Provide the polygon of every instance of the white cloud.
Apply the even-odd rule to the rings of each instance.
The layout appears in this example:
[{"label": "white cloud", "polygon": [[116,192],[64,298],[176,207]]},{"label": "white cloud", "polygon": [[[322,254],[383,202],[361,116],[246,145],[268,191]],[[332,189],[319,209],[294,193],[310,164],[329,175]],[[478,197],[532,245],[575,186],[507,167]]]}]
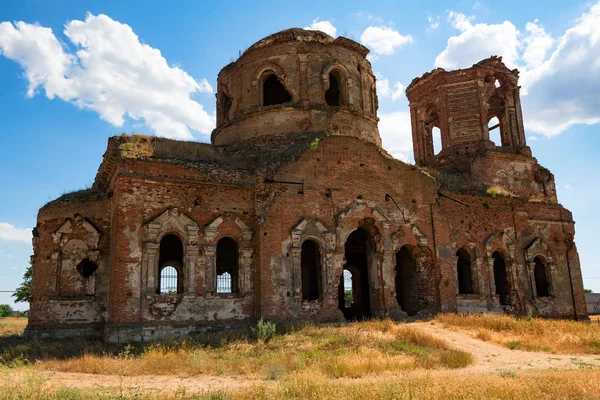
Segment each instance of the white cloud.
[{"label": "white cloud", "polygon": [[529,141],[532,141],[539,140],[539,138],[535,136],[530,136],[526,139]]},{"label": "white cloud", "polygon": [[430,30],[434,30],[438,28],[440,25],[440,20],[439,15],[434,18],[430,14],[427,19],[428,19],[429,27]]},{"label": "white cloud", "polygon": [[436,66],[450,69],[467,67],[491,55],[501,55],[509,68],[520,68],[521,97],[524,113],[524,121],[527,129],[536,133],[548,136],[560,134],[574,124],[595,124],[600,122],[600,51],[600,4],[600,0],[584,14],[561,36],[556,39],[541,26],[538,20],[526,23],[521,33],[509,20],[499,24],[472,23],[473,18],[451,11],[448,15],[449,21],[461,34],[449,38],[446,48],[438,55],[435,61]]},{"label": "white cloud", "polygon": [[471,22],[476,18],[473,16],[468,17],[461,13],[458,13],[453,11],[449,11],[448,16],[448,20],[454,28],[464,32],[472,28],[473,26]]},{"label": "white cloud", "polygon": [[538,20],[526,23],[525,28],[527,35],[523,41],[526,46],[522,56],[522,59],[529,68],[540,66],[539,65],[545,60],[547,51],[554,45],[554,39],[538,24]]},{"label": "white cloud", "polygon": [[48,98],[58,97],[79,107],[95,111],[106,121],[118,127],[123,125],[125,116],[142,121],[158,135],[182,139],[192,139],[191,129],[208,135],[214,126],[214,115],[208,114],[200,104],[190,98],[198,92],[212,93],[213,89],[206,79],[197,81],[179,67],[170,66],[159,50],[142,43],[130,27],[101,14],[97,16],[88,13],[85,21],[73,20],[66,24],[64,34],[77,50],[70,54],[49,28],[20,21],[13,24],[9,22],[0,22],[0,54],[19,63],[23,68],[29,84],[27,95],[34,96],[38,90],[43,88]]},{"label": "white cloud", "polygon": [[[0,241],[18,241],[22,242],[31,243],[32,237],[32,233],[31,229],[23,228],[18,228],[8,223],[4,222],[0,222]],[[11,257],[10,255],[7,256]]]},{"label": "white cloud", "polygon": [[412,135],[410,117],[409,111],[395,111],[395,112],[379,114],[379,130],[382,141],[382,145],[392,156],[405,162],[412,162],[413,158]]},{"label": "white cloud", "polygon": [[305,29],[314,30],[318,30],[323,32],[335,38],[337,35],[337,30],[336,28],[330,21],[326,20],[320,21],[318,17],[311,22],[313,23],[309,26],[304,28]]},{"label": "white cloud", "polygon": [[448,20],[455,29],[461,31],[460,35],[448,38],[447,47],[435,58],[435,66],[449,69],[464,68],[492,55],[501,55],[506,65],[510,68],[515,68],[518,57],[518,49],[520,45],[518,37],[519,33],[516,27],[509,21],[505,21],[501,24],[472,24],[473,17],[467,17],[463,14],[450,11],[448,15]]},{"label": "white cloud", "polygon": [[377,94],[379,98],[391,98],[392,102],[403,97],[405,88],[401,82],[396,81],[392,87],[390,87],[389,79],[378,76],[376,83]]},{"label": "white cloud", "polygon": [[412,43],[413,39],[410,35],[403,36],[397,31],[388,27],[380,27],[368,26],[362,34],[360,38],[361,43],[372,49],[375,54],[380,55],[388,55],[392,54],[403,45],[408,43]]},{"label": "white cloud", "polygon": [[522,82],[526,96],[522,96],[526,127],[536,132],[550,136],[558,134],[575,124],[595,124],[600,122],[600,98],[598,94],[600,87],[600,22],[600,2],[598,2],[556,41],[556,47],[546,60],[531,70],[524,72]]}]

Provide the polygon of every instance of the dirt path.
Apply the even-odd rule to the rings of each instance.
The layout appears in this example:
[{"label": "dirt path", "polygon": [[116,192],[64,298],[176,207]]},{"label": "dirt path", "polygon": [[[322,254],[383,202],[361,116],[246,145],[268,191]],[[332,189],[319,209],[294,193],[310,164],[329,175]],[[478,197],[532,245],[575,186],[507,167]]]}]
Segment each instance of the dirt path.
[{"label": "dirt path", "polygon": [[[461,370],[434,371],[438,374],[452,374],[468,372],[480,373],[520,371],[525,370],[557,369],[600,368],[600,356],[580,355],[560,355],[512,350],[496,344],[475,339],[466,333],[445,328],[441,325],[428,322],[415,322],[412,326],[436,337],[443,339],[451,346],[471,353],[475,359],[473,365]],[[256,379],[200,375],[187,377],[181,376],[127,376],[72,373],[37,370],[36,373],[47,379],[52,386],[92,389],[111,388],[121,388],[130,392],[158,393],[171,392],[183,389],[189,392],[196,392],[212,390],[241,388],[261,384],[274,384],[274,382]],[[414,375],[433,373],[425,369],[405,372],[400,378],[408,378]],[[387,378],[386,376],[360,378],[364,382]]]},{"label": "dirt path", "polygon": [[240,388],[260,384],[264,384],[268,381],[240,378],[234,378],[218,376],[199,375],[187,377],[163,375],[159,376],[132,376],[102,375],[82,373],[74,373],[47,371],[39,371],[38,374],[49,381],[50,385],[59,388],[99,389],[104,388],[122,388],[130,392],[143,391],[145,394],[171,392],[182,389],[189,392],[197,392]]},{"label": "dirt path", "polygon": [[576,355],[554,354],[514,350],[492,343],[476,339],[465,333],[445,328],[439,324],[433,325],[429,322],[418,322],[411,325],[420,329],[425,332],[444,340],[453,347],[471,353],[474,358],[474,363],[470,366],[463,370],[483,372],[508,371],[555,368],[556,369],[574,369],[584,367],[600,367],[600,355]]}]

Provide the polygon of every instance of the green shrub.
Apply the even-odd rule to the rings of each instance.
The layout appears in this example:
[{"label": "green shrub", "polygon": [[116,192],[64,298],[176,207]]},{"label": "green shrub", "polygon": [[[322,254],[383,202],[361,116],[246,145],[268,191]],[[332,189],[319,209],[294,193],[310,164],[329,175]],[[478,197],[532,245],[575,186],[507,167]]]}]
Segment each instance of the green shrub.
[{"label": "green shrub", "polygon": [[268,321],[261,318],[257,323],[256,327],[252,329],[258,339],[266,343],[275,335],[276,331],[276,324]]}]

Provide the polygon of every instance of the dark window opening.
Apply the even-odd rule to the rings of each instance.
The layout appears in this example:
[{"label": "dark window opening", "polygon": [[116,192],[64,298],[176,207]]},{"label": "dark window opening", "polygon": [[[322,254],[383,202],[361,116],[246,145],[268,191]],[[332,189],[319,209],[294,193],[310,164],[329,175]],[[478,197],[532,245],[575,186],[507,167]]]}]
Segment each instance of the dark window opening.
[{"label": "dark window opening", "polygon": [[330,106],[340,106],[342,102],[341,99],[341,77],[338,71],[334,71],[329,74],[329,87],[325,94],[326,104]]},{"label": "dark window opening", "polygon": [[402,310],[406,312],[410,317],[416,314],[420,311],[418,289],[418,270],[417,263],[411,253],[411,251],[407,246],[403,246],[396,254],[396,273],[395,280],[396,298],[398,303]]},{"label": "dark window opening", "polygon": [[263,85],[263,106],[267,106],[281,104],[291,101],[291,96],[279,80],[275,74],[271,74],[264,80]]},{"label": "dark window opening", "polygon": [[228,96],[223,92],[221,92],[220,99],[221,113],[222,117],[222,121],[225,122],[229,121],[230,118],[229,113],[232,105],[232,101],[230,97]]},{"label": "dark window opening", "polygon": [[494,274],[494,278],[496,290],[495,294],[499,296],[501,305],[509,305],[509,285],[505,261],[501,253],[495,251],[492,256],[494,260],[493,266]]},{"label": "dark window opening", "polygon": [[301,251],[301,264],[302,286],[302,298],[305,300],[316,300],[320,297],[321,289],[321,266],[320,253],[318,244],[311,240],[307,240],[302,244]]},{"label": "dark window opening", "polygon": [[[371,307],[369,289],[368,264],[373,244],[370,243],[371,239],[367,231],[363,228],[359,228],[351,233],[346,242],[345,247],[345,259],[344,272],[341,276],[338,288],[338,307],[343,313],[346,320],[360,320],[371,316]],[[351,290],[351,295],[352,303],[346,299],[348,290]],[[347,282],[348,277],[352,283]]]},{"label": "dark window opening", "polygon": [[167,234],[161,239],[159,250],[159,283],[157,293],[183,293],[183,263],[184,257],[183,248],[183,244],[179,237],[173,234]]},{"label": "dark window opening", "polygon": [[98,268],[98,265],[95,263],[86,258],[79,263],[76,268],[79,273],[85,278],[88,278],[92,276]]},{"label": "dark window opening", "polygon": [[459,294],[474,294],[473,282],[472,277],[472,269],[470,257],[468,253],[463,249],[459,249],[456,255],[458,256],[457,267],[458,284]]},{"label": "dark window opening", "polygon": [[534,273],[535,282],[536,288],[536,292],[538,297],[546,297],[550,296],[548,280],[546,270],[546,264],[542,261],[540,257],[535,257],[534,262],[535,262]]},{"label": "dark window opening", "polygon": [[217,293],[239,293],[238,282],[238,266],[239,260],[237,243],[232,238],[224,237],[217,243],[216,256]]}]

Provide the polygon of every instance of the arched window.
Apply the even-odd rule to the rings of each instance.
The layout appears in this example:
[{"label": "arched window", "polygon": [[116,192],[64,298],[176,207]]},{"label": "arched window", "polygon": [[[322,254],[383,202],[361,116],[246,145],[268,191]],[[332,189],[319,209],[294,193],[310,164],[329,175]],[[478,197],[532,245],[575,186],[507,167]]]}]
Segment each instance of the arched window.
[{"label": "arched window", "polygon": [[538,256],[534,258],[535,267],[534,268],[534,275],[536,291],[538,297],[545,297],[550,296],[549,285],[547,273],[546,263]]},{"label": "arched window", "polygon": [[325,94],[326,104],[330,106],[338,106],[342,105],[343,101],[343,92],[342,88],[343,76],[338,70],[334,70],[329,73],[329,87]]},{"label": "arched window", "polygon": [[229,115],[232,104],[232,101],[230,97],[223,92],[221,92],[219,98],[219,103],[221,114],[221,118],[222,122],[226,122],[229,121],[230,117]]},{"label": "arched window", "polygon": [[419,275],[417,262],[413,256],[411,248],[407,246],[403,246],[396,254],[396,273],[395,280],[396,298],[398,303],[402,310],[406,312],[410,316],[416,315],[419,311],[420,307],[418,281]]},{"label": "arched window", "polygon": [[494,278],[496,290],[495,294],[499,296],[500,301],[501,305],[509,305],[510,303],[509,294],[510,296],[508,277],[504,256],[498,251],[495,251],[492,255],[494,260],[493,264]]},{"label": "arched window", "polygon": [[502,146],[501,132],[499,119],[495,116],[488,121],[488,125],[489,137],[492,142],[497,146]]},{"label": "arched window", "polygon": [[457,255],[458,259],[457,264],[457,268],[458,284],[459,294],[474,294],[472,275],[472,269],[470,257],[468,253],[463,249],[459,249],[456,255]]},{"label": "arched window", "polygon": [[178,288],[178,275],[179,277],[178,270],[168,264],[161,269],[160,274],[160,293],[164,293],[168,294],[179,293]]},{"label": "arched window", "polygon": [[302,296],[303,300],[316,300],[320,297],[321,289],[321,260],[319,247],[317,243],[311,240],[307,240],[303,242],[301,249],[301,264],[302,286]]},{"label": "arched window", "polygon": [[262,91],[263,97],[263,106],[267,106],[281,104],[291,101],[291,96],[284,86],[279,80],[276,75],[272,73],[266,77],[263,81]]},{"label": "arched window", "polygon": [[158,293],[183,293],[183,262],[184,258],[182,241],[175,234],[167,234],[161,239],[159,250],[159,280]]},{"label": "arched window", "polygon": [[439,127],[435,126],[432,129],[432,133],[433,151],[434,155],[435,155],[439,154],[442,148],[441,133],[441,131]]},{"label": "arched window", "polygon": [[238,264],[239,262],[238,247],[237,243],[232,239],[228,237],[224,237],[217,242],[216,255],[217,293],[239,293],[238,278]]},{"label": "arched window", "polygon": [[442,149],[441,131],[439,127],[440,120],[438,108],[434,105],[430,105],[426,110],[424,117],[424,121],[425,147],[426,156],[431,156],[439,154]]}]

